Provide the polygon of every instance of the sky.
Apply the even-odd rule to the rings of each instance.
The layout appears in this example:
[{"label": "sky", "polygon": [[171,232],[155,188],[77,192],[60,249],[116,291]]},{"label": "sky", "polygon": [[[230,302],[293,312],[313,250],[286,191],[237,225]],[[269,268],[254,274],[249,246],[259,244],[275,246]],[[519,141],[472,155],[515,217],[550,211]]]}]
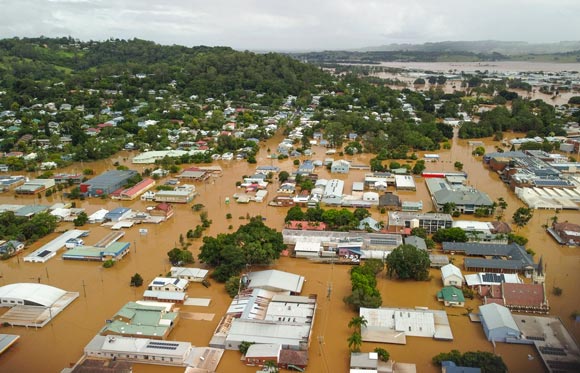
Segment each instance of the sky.
[{"label": "sky", "polygon": [[165,44],[227,46],[242,50],[323,50],[352,49],[377,46],[393,43],[418,43],[442,41],[495,40],[538,42],[551,42],[580,39],[580,1],[576,0],[290,0],[55,0],[0,0],[0,38],[48,36],[69,36],[83,40],[127,39],[138,38]]}]

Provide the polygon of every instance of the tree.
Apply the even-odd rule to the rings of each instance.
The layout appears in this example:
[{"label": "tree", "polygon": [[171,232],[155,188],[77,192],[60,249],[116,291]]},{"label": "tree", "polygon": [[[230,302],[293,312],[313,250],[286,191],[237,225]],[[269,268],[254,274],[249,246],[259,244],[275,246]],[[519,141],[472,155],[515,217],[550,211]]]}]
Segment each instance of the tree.
[{"label": "tree", "polygon": [[107,260],[103,262],[103,267],[106,268],[110,268],[114,266],[115,262],[114,260],[110,259]]},{"label": "tree", "polygon": [[73,223],[75,227],[79,227],[84,225],[87,223],[88,219],[88,217],[86,213],[84,212],[82,212],[78,214],[78,215],[73,221]]},{"label": "tree", "polygon": [[446,214],[451,214],[455,211],[456,205],[454,202],[447,202],[443,205],[442,212]]},{"label": "tree", "polygon": [[350,328],[354,328],[355,332],[361,333],[361,331],[362,327],[366,327],[368,322],[364,316],[355,316],[349,321],[348,326]]},{"label": "tree", "polygon": [[253,342],[242,341],[239,346],[239,351],[244,355],[246,354],[250,346],[254,344]]},{"label": "tree", "polygon": [[411,230],[411,235],[419,237],[425,239],[427,238],[427,232],[425,228],[421,227],[416,227]]},{"label": "tree", "polygon": [[290,176],[288,172],[286,171],[281,171],[278,176],[279,181],[282,183],[288,180],[289,176]]},{"label": "tree", "polygon": [[466,232],[462,229],[458,227],[448,228],[440,229],[434,233],[432,237],[434,241],[439,243],[446,242],[467,242],[468,238]]},{"label": "tree", "polygon": [[231,276],[226,282],[225,287],[226,291],[231,298],[235,297],[238,293],[240,289],[241,284],[241,280],[239,276]]},{"label": "tree", "polygon": [[454,164],[454,168],[458,170],[458,171],[462,171],[463,169],[463,165],[464,167],[463,163],[462,163],[458,161],[457,160]]},{"label": "tree", "polygon": [[496,215],[497,220],[500,221],[502,220],[506,209],[507,209],[508,205],[506,201],[505,201],[503,197],[499,197],[497,202],[497,206],[499,207],[496,211],[497,214]]},{"label": "tree", "polygon": [[531,219],[533,216],[533,209],[524,207],[519,207],[514,213],[512,217],[513,222],[520,228],[524,227]]},{"label": "tree", "polygon": [[440,353],[432,358],[433,363],[440,366],[443,361],[453,361],[457,366],[472,367],[477,367],[481,369],[482,373],[507,373],[508,370],[502,358],[490,352],[485,352],[479,351],[475,352],[471,351],[463,353],[463,354],[457,350],[453,350],[448,353]]},{"label": "tree", "polygon": [[304,213],[300,207],[298,206],[292,206],[287,212],[287,214],[285,218],[285,222],[294,221],[299,221],[304,220]]},{"label": "tree", "polygon": [[388,255],[386,260],[387,268],[387,275],[390,279],[394,275],[401,280],[410,279],[421,281],[427,280],[429,276],[429,268],[430,262],[428,252],[419,249],[412,245],[403,244],[396,248]]},{"label": "tree", "polygon": [[167,254],[172,265],[178,265],[189,264],[194,263],[194,259],[192,253],[189,251],[185,249],[181,249],[176,247],[169,251]]},{"label": "tree", "polygon": [[362,337],[360,333],[356,331],[347,339],[349,348],[351,352],[360,352],[360,348],[362,344]]},{"label": "tree", "polygon": [[379,360],[385,362],[389,361],[390,357],[390,355],[387,350],[386,350],[382,348],[378,347],[374,349],[374,352],[378,354]]},{"label": "tree", "polygon": [[368,210],[369,209],[361,208],[356,208],[354,212],[354,217],[360,221],[372,215],[371,214]]},{"label": "tree", "polygon": [[143,282],[143,278],[142,277],[139,273],[135,273],[131,278],[130,282],[130,286],[138,287],[142,286]]}]

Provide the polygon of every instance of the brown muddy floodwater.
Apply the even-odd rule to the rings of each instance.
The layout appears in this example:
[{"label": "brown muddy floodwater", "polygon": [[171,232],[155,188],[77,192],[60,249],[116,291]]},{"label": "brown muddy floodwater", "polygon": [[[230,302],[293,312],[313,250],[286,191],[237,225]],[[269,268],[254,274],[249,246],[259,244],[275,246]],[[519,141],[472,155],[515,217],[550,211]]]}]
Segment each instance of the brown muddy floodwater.
[{"label": "brown muddy floodwater", "polygon": [[[78,360],[84,347],[114,313],[126,302],[141,299],[144,287],[136,289],[129,286],[129,278],[137,272],[143,275],[145,285],[155,276],[168,272],[170,266],[165,253],[177,244],[180,236],[200,223],[199,213],[192,212],[189,205],[176,205],[176,215],[168,222],[157,225],[140,226],[150,230],[145,237],[138,234],[139,227],[128,228],[122,241],[131,242],[132,252],[112,268],[105,269],[97,263],[64,261],[58,256],[43,264],[25,263],[20,257],[0,262],[0,285],[18,282],[39,282],[80,293],[80,297],[44,328],[2,327],[0,333],[20,334],[22,338],[0,358],[0,372],[57,372]],[[355,314],[341,300],[350,293],[349,266],[314,264],[302,259],[282,258],[271,267],[304,275],[307,281],[302,294],[318,293],[319,304],[312,334],[308,372],[348,372],[349,358],[347,339],[350,334],[347,323]],[[580,336],[580,327],[572,322],[569,315],[575,310],[580,310],[580,298],[578,294],[580,253],[577,249],[557,246],[541,227],[552,216],[552,212],[536,211],[532,222],[518,233],[528,237],[530,247],[547,262],[547,289],[557,286],[564,290],[561,297],[549,296],[553,315],[559,316],[577,340]],[[255,167],[242,161],[219,161],[225,172],[222,177],[197,186],[199,194],[194,202],[204,204],[213,223],[207,234],[212,235],[227,231],[230,224],[236,227],[246,222],[239,217],[262,215],[269,226],[281,230],[286,209],[270,207],[265,203],[244,205],[225,204],[224,200],[236,192],[235,182],[245,175],[250,175]],[[456,349],[463,351],[475,350],[494,351],[493,345],[486,341],[480,324],[471,323],[463,314],[465,310],[447,309],[454,338],[454,342],[442,342],[424,338],[408,338],[408,345],[383,345],[395,361],[416,363],[418,372],[437,372],[437,368],[431,364],[431,358],[440,352]],[[509,204],[506,219],[522,204],[496,176],[483,167],[480,158],[473,157],[467,141],[454,139],[452,149],[440,152],[442,160],[428,164],[428,170],[453,170],[454,161],[461,161],[472,185],[485,191],[494,199],[502,196]],[[211,298],[210,307],[181,306],[182,311],[214,314],[212,321],[198,321],[181,318],[169,339],[187,341],[198,346],[207,346],[213,332],[230,301],[222,285],[214,282],[210,289],[194,283],[188,290],[189,296]],[[441,286],[440,271],[433,271],[430,282],[399,282],[380,276],[378,283],[384,306],[399,307],[425,306],[436,309],[442,308],[434,296]],[[503,357],[511,372],[543,372],[543,366],[533,347],[498,344],[495,351]],[[142,211],[151,204],[139,201],[123,202],[90,199],[80,203],[90,214],[101,207],[111,208],[125,206]],[[256,368],[243,366],[238,351],[226,351],[217,372],[255,372]],[[103,162],[76,164],[65,171],[93,168],[97,173],[113,168],[114,161],[130,166],[131,153],[121,153],[116,158]],[[292,160],[279,161],[267,159],[267,146],[274,150],[281,137],[276,137],[263,146],[258,157],[258,164],[277,165],[286,170],[293,170]],[[0,198],[0,203],[31,203],[50,204],[62,201],[60,195],[42,199],[14,197],[13,193],[4,193]],[[426,212],[432,208],[423,179],[417,178],[418,192],[401,194],[403,200],[423,200]],[[92,245],[108,232],[108,228],[88,224],[91,233],[85,242]],[[137,365],[135,372],[182,372],[183,368]],[[352,181],[360,180],[365,171],[354,171],[349,174],[345,192],[351,192]],[[578,212],[561,212],[559,220],[580,221]],[[21,257],[54,238],[54,234],[29,247]],[[369,154],[346,158],[368,165]],[[314,159],[325,159],[324,148],[314,147]],[[380,344],[364,343],[361,350],[371,351]],[[196,257],[201,240],[194,240],[191,247]],[[485,144],[489,152],[499,144],[486,139]],[[72,228],[72,222],[59,225],[58,231]],[[384,220],[385,216],[373,208],[373,217]],[[472,299],[467,305],[476,309],[480,302]],[[277,185],[271,185],[269,199],[273,197]],[[322,170],[320,177],[329,178],[327,171]],[[226,220],[226,213],[231,213],[234,219]],[[332,291],[328,299],[327,290],[330,284]],[[136,167],[140,172],[146,167],[140,165]],[[528,361],[528,353],[536,358]]]}]

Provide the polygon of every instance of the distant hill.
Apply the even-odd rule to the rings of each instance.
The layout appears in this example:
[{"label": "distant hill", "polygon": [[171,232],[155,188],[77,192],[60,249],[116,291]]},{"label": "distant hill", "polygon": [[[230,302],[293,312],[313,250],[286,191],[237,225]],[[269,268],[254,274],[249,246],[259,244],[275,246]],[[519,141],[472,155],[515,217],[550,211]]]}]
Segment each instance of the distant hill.
[{"label": "distant hill", "polygon": [[355,51],[366,52],[390,51],[429,52],[445,52],[449,53],[458,52],[469,52],[477,54],[483,53],[486,54],[496,53],[508,56],[528,54],[541,54],[564,53],[580,50],[580,41],[562,41],[554,43],[532,43],[517,41],[506,41],[485,40],[481,41],[449,41],[418,44],[391,44],[373,47],[369,47],[358,49]]}]

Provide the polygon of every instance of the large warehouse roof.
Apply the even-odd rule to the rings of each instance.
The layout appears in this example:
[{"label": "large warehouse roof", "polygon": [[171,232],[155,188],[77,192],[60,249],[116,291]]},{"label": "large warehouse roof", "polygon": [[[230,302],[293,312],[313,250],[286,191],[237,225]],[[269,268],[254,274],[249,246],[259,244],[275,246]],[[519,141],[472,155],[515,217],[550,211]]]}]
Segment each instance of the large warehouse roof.
[{"label": "large warehouse roof", "polygon": [[17,283],[8,285],[0,287],[0,299],[6,298],[23,300],[26,305],[36,305],[46,307],[51,306],[60,298],[67,293],[64,290],[54,287],[48,285],[32,283]]}]

